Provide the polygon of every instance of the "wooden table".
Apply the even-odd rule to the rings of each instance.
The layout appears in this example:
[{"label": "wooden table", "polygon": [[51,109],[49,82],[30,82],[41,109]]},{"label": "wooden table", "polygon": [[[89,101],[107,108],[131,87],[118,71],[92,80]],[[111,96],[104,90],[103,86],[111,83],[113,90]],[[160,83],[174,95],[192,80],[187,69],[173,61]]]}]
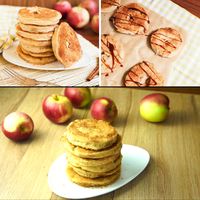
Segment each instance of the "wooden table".
[{"label": "wooden table", "polygon": [[[169,118],[166,122],[155,124],[146,122],[139,116],[138,107],[140,99],[151,91],[128,89],[109,89],[101,88],[92,90],[94,97],[107,96],[111,98],[116,102],[119,112],[119,116],[113,125],[123,137],[123,143],[130,144],[142,147],[149,151],[152,159],[144,172],[134,180],[122,188],[116,191],[100,197],[91,199],[106,200],[111,200],[134,199],[139,200],[156,199],[199,199],[200,195],[200,175],[199,171],[200,161],[200,112],[200,95],[166,93],[169,97],[171,101],[171,109]],[[34,121],[35,125],[35,131],[30,140],[20,144],[13,142],[8,139],[1,133],[0,138],[1,143],[0,148],[0,199],[62,199],[51,192],[48,186],[47,181],[48,171],[52,163],[58,156],[64,152],[63,144],[60,139],[67,125],[56,125],[48,121],[43,115],[41,105],[42,100],[46,95],[54,93],[60,93],[62,89],[45,88],[41,89],[33,88],[32,89],[24,88],[17,89],[11,88],[0,88],[0,105],[1,103],[0,122],[9,113],[13,111],[22,111],[28,113]],[[90,117],[89,110],[75,110],[72,120],[77,119]]]},{"label": "wooden table", "polygon": [[171,0],[176,3],[190,12],[200,18],[200,1],[198,0]]}]

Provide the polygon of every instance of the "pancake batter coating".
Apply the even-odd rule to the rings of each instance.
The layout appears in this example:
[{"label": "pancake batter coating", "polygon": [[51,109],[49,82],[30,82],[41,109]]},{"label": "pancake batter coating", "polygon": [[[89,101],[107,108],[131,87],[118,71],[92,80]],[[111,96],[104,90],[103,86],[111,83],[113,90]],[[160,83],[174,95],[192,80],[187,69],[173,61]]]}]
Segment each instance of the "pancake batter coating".
[{"label": "pancake batter coating", "polygon": [[147,34],[149,27],[150,24],[149,17],[145,9],[138,4],[136,3],[132,3],[130,4],[121,6],[118,8],[117,9],[110,19],[116,29],[116,31],[127,34],[136,35],[136,34],[143,35]]},{"label": "pancake batter coating", "polygon": [[110,12],[117,8],[119,5],[120,7],[120,0],[102,0],[101,3],[101,8],[102,12]]},{"label": "pancake batter coating", "polygon": [[70,67],[72,64],[80,59],[82,55],[82,52],[80,44],[77,36],[75,32],[70,26],[68,23],[64,22],[62,22],[55,30],[54,35],[53,33],[52,44],[53,50],[56,57],[65,67]]},{"label": "pancake batter coating", "polygon": [[146,61],[144,61],[135,65],[125,74],[124,81],[124,85],[129,87],[136,86],[142,87],[149,86],[162,86],[164,81],[162,76],[157,72],[152,64]]},{"label": "pancake batter coating", "polygon": [[118,139],[117,139],[116,143],[115,143],[111,146],[105,149],[97,151],[97,150],[86,149],[78,146],[76,146],[72,144],[65,138],[65,142],[64,142],[66,150],[70,152],[72,154],[79,157],[84,158],[91,158],[95,159],[107,157],[118,153],[119,154],[121,150],[122,145],[121,136],[118,135]]},{"label": "pancake batter coating", "polygon": [[36,7],[29,7],[20,9],[18,15],[18,19],[21,23],[25,24],[38,25],[42,26],[55,25],[58,23],[62,16],[61,13],[55,10],[41,7],[34,6]]},{"label": "pancake batter coating", "polygon": [[168,57],[173,56],[177,49],[181,46],[182,42],[182,39],[180,33],[174,29],[170,28],[161,28],[157,30],[151,35],[150,42],[151,46],[154,52],[158,55],[162,57]]},{"label": "pancake batter coating", "polygon": [[101,150],[111,146],[117,141],[118,135],[114,127],[112,127],[109,123],[102,120],[88,119],[85,119],[81,120],[76,120],[70,123],[67,128],[65,135],[67,137],[68,141],[74,145],[79,146],[83,148],[95,150]]},{"label": "pancake batter coating", "polygon": [[68,166],[67,169],[67,173],[70,180],[75,183],[86,187],[98,187],[108,185],[112,183],[118,179],[120,175],[120,170],[113,174],[109,176],[97,178],[88,178],[81,176],[75,172],[72,168]]}]

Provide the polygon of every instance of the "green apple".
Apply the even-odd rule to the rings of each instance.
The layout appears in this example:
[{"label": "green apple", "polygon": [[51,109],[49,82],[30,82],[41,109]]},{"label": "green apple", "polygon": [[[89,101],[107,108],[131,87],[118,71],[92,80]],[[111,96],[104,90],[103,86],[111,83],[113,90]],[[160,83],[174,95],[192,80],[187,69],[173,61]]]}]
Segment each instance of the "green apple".
[{"label": "green apple", "polygon": [[141,117],[147,121],[152,122],[161,122],[167,119],[169,112],[169,99],[166,95],[159,93],[155,93],[148,95],[143,98],[140,103],[140,113]]}]

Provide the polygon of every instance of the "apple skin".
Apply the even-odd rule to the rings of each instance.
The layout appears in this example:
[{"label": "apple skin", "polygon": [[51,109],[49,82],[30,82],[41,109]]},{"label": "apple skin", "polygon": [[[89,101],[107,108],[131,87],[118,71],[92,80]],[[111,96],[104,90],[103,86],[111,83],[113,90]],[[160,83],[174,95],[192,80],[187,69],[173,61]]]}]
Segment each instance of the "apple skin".
[{"label": "apple skin", "polygon": [[71,26],[72,26],[76,28],[82,28],[88,24],[90,19],[89,13],[88,12],[85,8],[79,7],[73,7],[69,13],[68,12],[67,20]]},{"label": "apple skin", "polygon": [[30,116],[25,113],[21,112],[13,112],[11,113],[5,117],[2,123],[2,132],[3,132],[5,136],[14,141],[22,141],[26,140],[30,137],[33,132],[34,128],[34,124],[33,121]]},{"label": "apple skin", "polygon": [[154,93],[149,95],[148,95],[143,98],[140,103],[140,113],[141,117],[150,122],[161,122],[167,119],[169,112],[169,99],[166,95],[159,93]]},{"label": "apple skin", "polygon": [[91,25],[90,23],[91,28],[95,33],[99,33],[99,15],[97,14],[95,15],[94,15],[91,21]]},{"label": "apple skin", "polygon": [[83,108],[87,106],[91,101],[91,93],[89,88],[65,88],[64,91],[64,96],[66,96],[71,102],[73,106],[73,107],[78,108]]},{"label": "apple skin", "polygon": [[98,13],[98,7],[97,3],[93,0],[83,0],[79,5],[79,6],[84,8],[87,9],[91,17]]},{"label": "apple skin", "polygon": [[91,115],[94,119],[107,121],[108,122],[113,122],[116,117],[117,117],[118,113],[117,107],[116,106],[114,102],[110,99],[106,97],[102,97],[93,101],[93,102],[90,109],[91,113]]},{"label": "apple skin", "polygon": [[63,0],[65,1],[60,0],[62,1],[58,1],[54,6],[54,9],[61,13],[63,17],[66,17],[69,12],[72,8],[71,4],[70,3],[70,2]]},{"label": "apple skin", "polygon": [[73,108],[71,103],[68,98],[62,95],[59,95],[53,94],[48,96],[43,100],[42,105],[42,107],[44,115],[51,121],[57,124],[60,124],[65,122],[68,120],[69,120],[73,113]]}]

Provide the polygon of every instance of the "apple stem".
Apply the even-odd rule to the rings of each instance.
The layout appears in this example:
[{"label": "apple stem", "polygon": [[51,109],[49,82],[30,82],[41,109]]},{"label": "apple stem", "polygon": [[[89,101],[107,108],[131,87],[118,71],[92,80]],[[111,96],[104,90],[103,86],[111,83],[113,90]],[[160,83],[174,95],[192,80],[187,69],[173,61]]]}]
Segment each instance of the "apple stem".
[{"label": "apple stem", "polygon": [[23,126],[20,126],[20,130],[23,132],[25,129]]},{"label": "apple stem", "polygon": [[56,95],[54,95],[54,98],[57,102],[59,99],[60,98]]}]

